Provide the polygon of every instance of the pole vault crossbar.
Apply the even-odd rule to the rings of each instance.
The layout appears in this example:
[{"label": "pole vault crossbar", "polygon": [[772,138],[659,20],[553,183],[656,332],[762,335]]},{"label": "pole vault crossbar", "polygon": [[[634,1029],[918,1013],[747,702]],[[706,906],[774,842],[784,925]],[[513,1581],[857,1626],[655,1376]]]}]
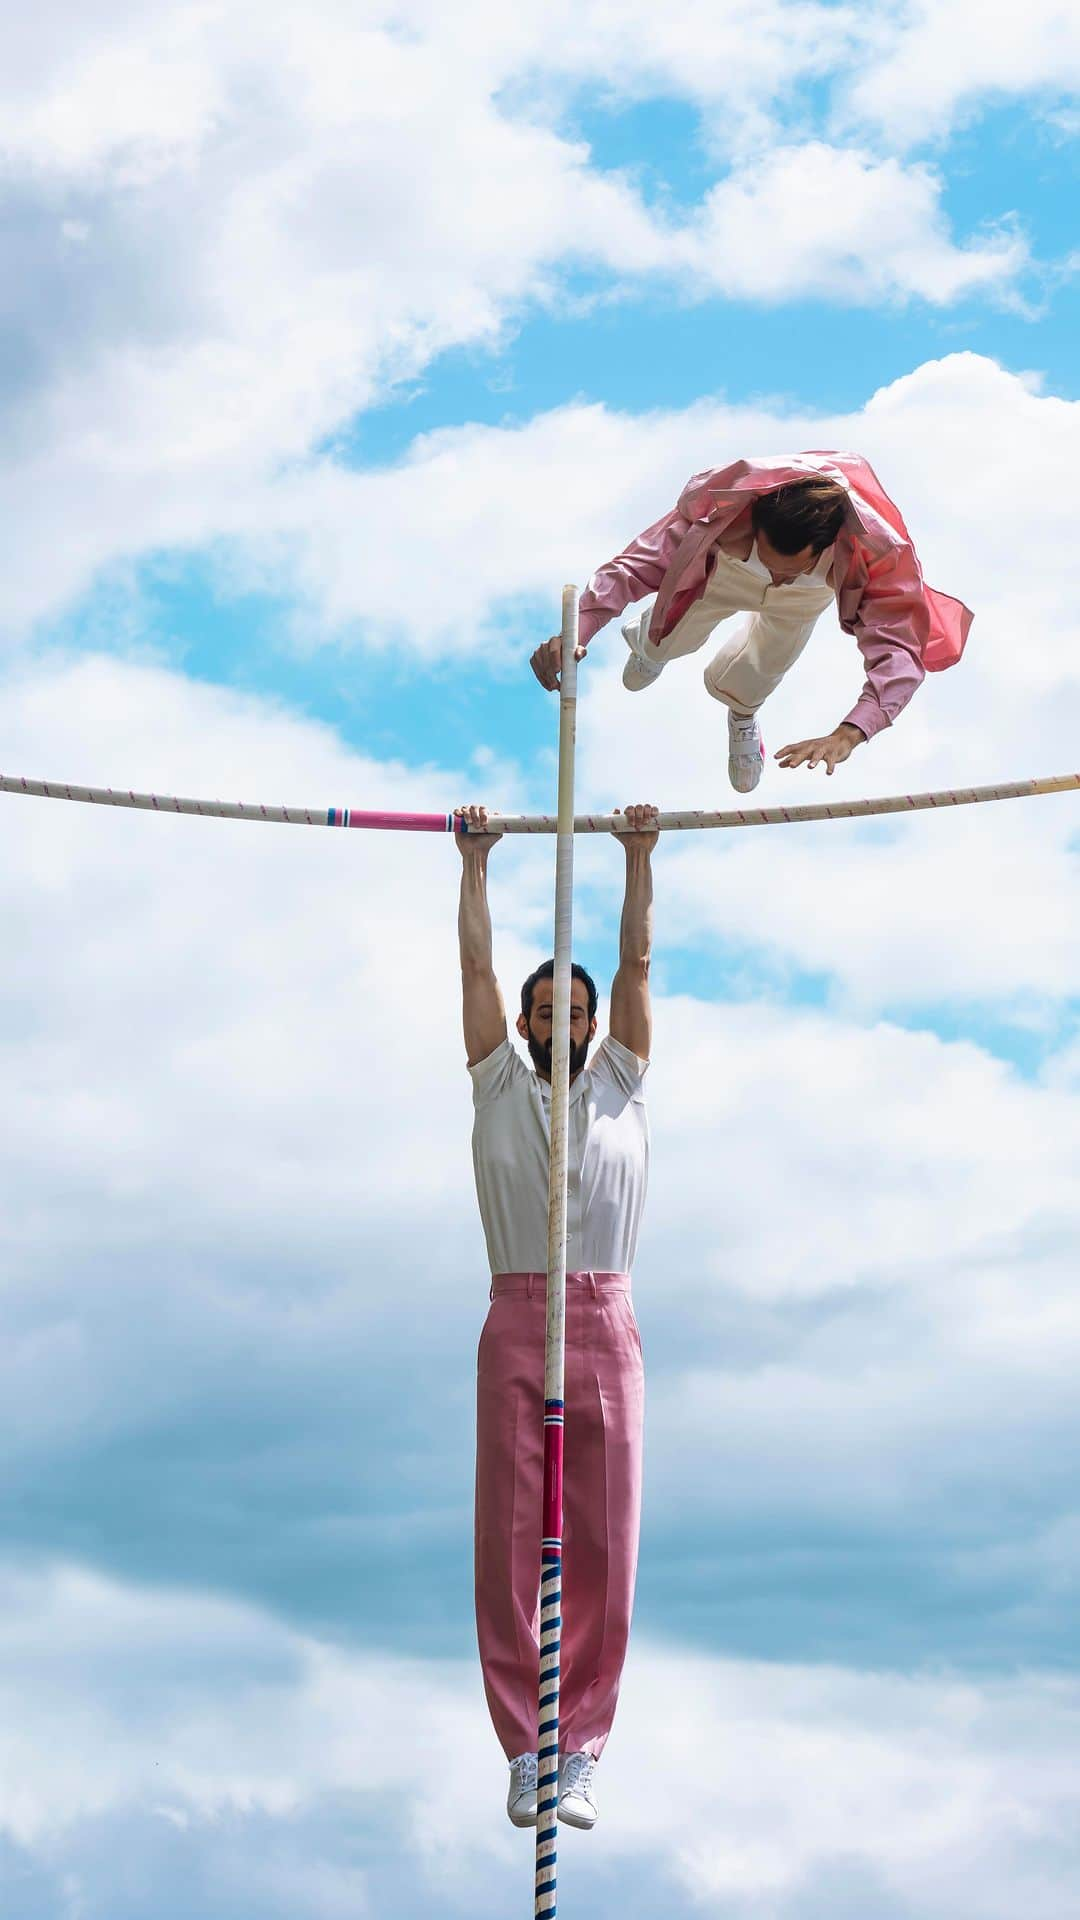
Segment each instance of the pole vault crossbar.
[{"label": "pole vault crossbar", "polygon": [[[0,792],[166,814],[273,824],[392,831],[462,833],[467,830],[459,812],[432,813],[365,810],[348,807],[307,807],[200,799],[0,775]],[[716,811],[683,809],[661,811],[655,824],[665,831],[736,828],[851,819],[935,810],[1080,790],[1080,772],[1008,783],[854,800]],[[550,815],[490,815],[490,825],[507,834],[557,834],[558,820]],[[631,831],[620,814],[576,814],[572,828],[575,834]]]}]

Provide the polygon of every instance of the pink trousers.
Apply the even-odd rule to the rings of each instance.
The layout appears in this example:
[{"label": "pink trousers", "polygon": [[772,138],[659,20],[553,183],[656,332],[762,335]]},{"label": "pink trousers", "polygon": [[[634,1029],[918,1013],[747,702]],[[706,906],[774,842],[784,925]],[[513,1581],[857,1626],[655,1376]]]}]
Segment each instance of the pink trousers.
[{"label": "pink trousers", "polygon": [[[644,1385],[641,1345],[626,1274],[578,1273],[567,1275],[560,1750],[601,1755],[612,1725],[630,1628],[637,1563],[641,1492]],[[542,1481],[546,1276],[542,1274],[495,1275],[490,1308],[479,1345],[475,1538],[475,1598],[478,1642],[488,1707],[506,1758],[537,1750],[538,1639]]]}]

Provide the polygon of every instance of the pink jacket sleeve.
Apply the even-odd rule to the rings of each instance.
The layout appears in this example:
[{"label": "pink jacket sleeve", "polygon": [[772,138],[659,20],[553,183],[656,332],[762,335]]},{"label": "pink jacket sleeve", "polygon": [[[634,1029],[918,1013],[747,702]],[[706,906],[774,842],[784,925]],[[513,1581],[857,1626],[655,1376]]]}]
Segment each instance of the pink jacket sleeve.
[{"label": "pink jacket sleeve", "polygon": [[579,605],[579,644],[586,646],[600,628],[632,602],[658,590],[671,560],[692,524],[676,507],[639,535],[620,553],[594,573],[581,597]]},{"label": "pink jacket sleeve", "polygon": [[897,546],[871,563],[853,629],[868,672],[859,700],[844,720],[858,727],[868,739],[895,721],[925,677],[923,655],[930,633],[930,614],[917,562],[910,547]]}]

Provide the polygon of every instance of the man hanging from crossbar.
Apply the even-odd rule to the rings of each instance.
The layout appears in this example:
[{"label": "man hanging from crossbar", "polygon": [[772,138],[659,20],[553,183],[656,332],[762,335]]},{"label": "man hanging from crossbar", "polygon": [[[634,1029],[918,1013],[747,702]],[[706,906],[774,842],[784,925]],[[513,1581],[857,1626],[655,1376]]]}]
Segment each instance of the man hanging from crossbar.
[{"label": "man hanging from crossbar", "polygon": [[[624,816],[634,831],[618,835],[627,861],[618,968],[611,989],[608,1033],[586,1064],[597,1025],[597,988],[584,967],[573,965],[571,988],[565,1348],[565,1449],[559,1788],[558,1817],[574,1826],[591,1829],[597,1817],[594,1770],[610,1733],[629,1634],[637,1562],[642,1462],[643,1364],[629,1281],[647,1185],[649,1137],[642,1085],[651,1046],[650,964],[655,806],[634,806]],[[537,1746],[549,1149],[553,1008],[553,961],[539,966],[524,983],[516,1029],[531,1055],[531,1069],[508,1038],[505,1006],[494,970],[486,872],[499,827],[481,807],[465,807],[466,834],[456,836],[463,862],[459,915],[464,1034],[474,1099],[473,1164],[492,1281],[478,1358],[475,1577],[477,1634],[488,1708],[510,1766],[507,1811],[514,1826],[537,1825]]]},{"label": "man hanging from crossbar", "polygon": [[[748,615],[724,639],[703,673],[706,691],[728,709],[728,769],[732,787],[745,794],[758,786],[765,755],[757,713],[803,651],[822,611],[835,602],[842,629],[855,637],[864,661],[866,679],[854,707],[830,733],[781,747],[774,757],[783,768],[824,765],[829,775],[852,751],[897,719],[928,671],[942,670],[959,660],[973,616],[963,604],[927,586],[901,514],[864,458],[845,452],[811,452],[746,460],[692,477],[675,507],[594,574],[580,600],[578,657],[607,620],[631,607],[621,630],[631,653],[621,676],[629,692],[650,688],[671,661],[700,650],[721,623],[737,612]],[[555,636],[532,653],[532,670],[548,691],[559,687],[561,640]]]}]

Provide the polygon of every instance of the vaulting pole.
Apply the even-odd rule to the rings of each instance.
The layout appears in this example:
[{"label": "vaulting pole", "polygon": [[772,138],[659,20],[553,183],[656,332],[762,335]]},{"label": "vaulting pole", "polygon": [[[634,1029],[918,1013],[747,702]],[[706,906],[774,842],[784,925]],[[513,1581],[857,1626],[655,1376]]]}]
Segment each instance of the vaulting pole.
[{"label": "vaulting pole", "polygon": [[544,1407],[544,1443],[540,1602],[540,1649],[538,1715],[538,1815],[536,1833],[534,1914],[537,1920],[550,1920],[557,1914],[557,1842],[562,1576],[565,1306],[574,826],[574,789],[578,610],[576,588],[567,586],[562,596],[562,644],[554,930],[554,955]]}]

